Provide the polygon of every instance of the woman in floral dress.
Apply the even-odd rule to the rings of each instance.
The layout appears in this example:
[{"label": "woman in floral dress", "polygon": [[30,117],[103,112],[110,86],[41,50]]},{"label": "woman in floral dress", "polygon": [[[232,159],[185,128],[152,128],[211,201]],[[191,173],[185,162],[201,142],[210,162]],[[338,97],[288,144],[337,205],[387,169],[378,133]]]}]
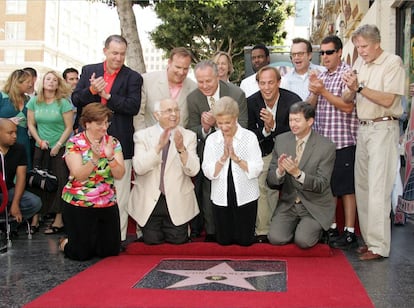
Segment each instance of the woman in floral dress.
[{"label": "woman in floral dress", "polygon": [[59,239],[59,247],[67,257],[77,260],[86,260],[95,257],[104,257],[116,255],[120,252],[120,221],[115,190],[114,179],[121,179],[125,172],[123,155],[120,142],[112,136],[107,135],[107,130],[110,124],[109,120],[112,114],[111,110],[100,103],[92,103],[84,107],[81,115],[80,122],[84,131],[70,138],[66,145],[65,160],[70,172],[69,180],[63,190],[62,198],[65,202],[63,209],[63,216],[67,238]]}]

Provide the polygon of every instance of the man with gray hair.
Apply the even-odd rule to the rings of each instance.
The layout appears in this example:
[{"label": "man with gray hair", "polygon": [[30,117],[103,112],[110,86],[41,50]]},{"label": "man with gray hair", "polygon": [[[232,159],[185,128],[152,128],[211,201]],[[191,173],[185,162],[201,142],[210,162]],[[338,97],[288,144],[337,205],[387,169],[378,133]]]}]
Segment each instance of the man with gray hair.
[{"label": "man with gray hair", "polygon": [[143,233],[143,241],[147,244],[159,244],[164,243],[181,244],[188,241],[188,223],[199,211],[193,185],[191,178],[197,174],[200,168],[200,163],[196,151],[197,142],[195,133],[180,126],[179,127],[181,110],[175,100],[168,98],[154,104],[154,116],[157,121],[155,125],[134,133],[134,155],[132,161],[135,174],[135,179],[128,206],[128,212],[138,223]]},{"label": "man with gray hair", "polygon": [[[204,144],[205,140],[209,134],[215,131],[216,123],[211,109],[221,96],[230,96],[239,104],[239,116],[238,121],[241,126],[247,128],[248,122],[248,115],[246,97],[243,91],[238,87],[232,84],[219,80],[217,65],[211,60],[200,61],[196,66],[194,70],[198,88],[191,92],[187,97],[188,116],[189,118],[187,128],[193,130],[197,135],[198,144],[197,149],[201,162],[203,158]],[[196,179],[196,192],[200,208],[203,213],[206,235],[206,241],[215,241],[215,230],[212,212],[212,206],[210,198],[210,182],[203,174],[201,170]],[[200,235],[203,223],[201,218],[198,222],[193,222],[192,229],[193,237]]]},{"label": "man with gray hair", "polygon": [[359,55],[353,66],[353,71],[344,74],[343,79],[348,87],[343,94],[344,101],[351,102],[356,96],[356,106],[359,123],[355,162],[355,182],[357,205],[361,233],[366,245],[359,247],[360,260],[371,260],[389,256],[390,251],[391,231],[390,213],[391,209],[391,194],[396,173],[398,155],[399,127],[398,119],[402,114],[401,96],[404,95],[405,73],[401,58],[383,50],[380,45],[381,41],[379,29],[374,25],[362,25],[352,33],[352,41]]}]

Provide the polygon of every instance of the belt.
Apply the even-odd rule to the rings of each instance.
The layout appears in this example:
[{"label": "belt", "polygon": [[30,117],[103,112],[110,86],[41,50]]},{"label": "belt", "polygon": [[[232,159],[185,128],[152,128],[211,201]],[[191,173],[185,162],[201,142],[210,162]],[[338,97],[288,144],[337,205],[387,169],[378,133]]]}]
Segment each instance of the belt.
[{"label": "belt", "polygon": [[399,119],[391,116],[384,116],[386,117],[381,117],[370,120],[361,120],[359,121],[360,125],[369,125],[377,122],[388,121],[397,120]]}]

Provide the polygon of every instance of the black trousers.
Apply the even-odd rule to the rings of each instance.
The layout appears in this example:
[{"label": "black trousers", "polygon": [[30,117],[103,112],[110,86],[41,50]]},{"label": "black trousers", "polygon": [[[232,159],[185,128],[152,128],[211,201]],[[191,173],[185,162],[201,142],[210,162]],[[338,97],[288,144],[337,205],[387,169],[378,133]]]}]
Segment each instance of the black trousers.
[{"label": "black trousers", "polygon": [[96,256],[101,257],[114,256],[119,254],[121,240],[119,211],[117,205],[105,208],[78,207],[64,202],[63,211],[63,216],[65,223],[65,230],[68,236],[68,242],[65,246],[64,254],[69,258],[76,260],[87,260]]},{"label": "black trousers", "polygon": [[63,188],[66,184],[68,180],[69,171],[65,162],[62,157],[65,151],[64,147],[61,148],[56,156],[52,157],[50,155],[50,150],[42,150],[37,147],[35,147],[33,163],[34,167],[48,168],[52,174],[56,176],[58,180],[58,188],[56,192],[45,192],[39,189],[31,189],[29,190],[38,195],[42,200],[42,207],[41,212],[42,214],[55,213],[61,213],[63,208],[64,202],[61,198]]},{"label": "black trousers", "polygon": [[165,242],[175,244],[180,244],[188,242],[188,223],[183,224],[178,226],[174,225],[170,217],[166,201],[164,194],[161,194],[157,203],[146,224],[141,229],[143,233],[143,237],[144,243],[149,244],[160,244]]},{"label": "black trousers", "polygon": [[216,224],[216,237],[218,244],[225,245],[237,244],[243,246],[248,246],[254,243],[255,226],[257,213],[257,205],[258,201],[256,200],[240,206],[237,203],[236,195],[231,167],[231,161],[230,163],[227,181],[227,185],[228,189],[227,194],[227,206],[219,206],[214,204],[213,211]]}]

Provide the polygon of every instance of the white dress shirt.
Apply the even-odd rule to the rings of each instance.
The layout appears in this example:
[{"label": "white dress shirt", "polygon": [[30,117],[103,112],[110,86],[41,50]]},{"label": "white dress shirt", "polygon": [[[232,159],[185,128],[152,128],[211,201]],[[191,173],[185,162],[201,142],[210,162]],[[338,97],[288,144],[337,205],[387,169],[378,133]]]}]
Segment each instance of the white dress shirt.
[{"label": "white dress shirt", "polygon": [[325,67],[317,65],[310,63],[309,69],[305,74],[301,75],[297,73],[293,70],[286,74],[282,77],[280,87],[291,91],[295,93],[300,96],[302,100],[306,100],[310,94],[308,86],[309,86],[309,72],[313,70],[319,71],[319,73],[323,72],[327,70]]},{"label": "white dress shirt", "polygon": [[241,81],[240,87],[245,93],[246,98],[247,98],[260,90],[256,78],[256,73],[254,73],[254,74],[248,77],[247,77]]}]

